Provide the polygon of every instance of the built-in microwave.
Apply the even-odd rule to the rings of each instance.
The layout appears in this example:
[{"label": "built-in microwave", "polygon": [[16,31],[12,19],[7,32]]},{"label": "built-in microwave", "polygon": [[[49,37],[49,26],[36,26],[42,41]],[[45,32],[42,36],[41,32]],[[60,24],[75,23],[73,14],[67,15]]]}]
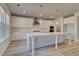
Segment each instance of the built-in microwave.
[{"label": "built-in microwave", "polygon": [[50,26],[49,31],[50,32],[54,32],[54,26]]}]

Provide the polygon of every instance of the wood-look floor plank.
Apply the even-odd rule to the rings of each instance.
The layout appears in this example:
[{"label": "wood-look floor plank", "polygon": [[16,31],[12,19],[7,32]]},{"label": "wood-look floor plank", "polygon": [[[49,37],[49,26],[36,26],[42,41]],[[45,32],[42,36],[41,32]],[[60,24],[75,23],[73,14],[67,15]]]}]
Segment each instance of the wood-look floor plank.
[{"label": "wood-look floor plank", "polygon": [[[59,45],[58,49],[55,49],[53,45],[40,48],[36,49],[35,51],[35,55],[38,56],[79,56],[79,43],[74,43],[73,40],[71,45],[69,45],[67,40],[63,43],[59,44]],[[10,45],[8,47],[3,55],[6,56],[31,56],[31,51],[29,52],[25,50],[27,50],[26,45],[27,45],[26,42],[28,41],[24,40],[19,40],[15,41],[12,41]]]}]

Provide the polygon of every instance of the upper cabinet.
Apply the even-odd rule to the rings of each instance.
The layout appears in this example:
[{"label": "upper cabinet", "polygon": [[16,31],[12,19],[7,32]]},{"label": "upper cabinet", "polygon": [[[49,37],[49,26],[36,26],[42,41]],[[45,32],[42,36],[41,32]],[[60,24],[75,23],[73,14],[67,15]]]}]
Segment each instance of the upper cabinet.
[{"label": "upper cabinet", "polygon": [[74,16],[70,16],[72,17],[64,18],[64,24],[74,23]]},{"label": "upper cabinet", "polygon": [[31,18],[20,17],[12,16],[12,23],[11,21],[12,25],[11,23],[12,26],[10,27],[19,27],[22,28],[20,27],[25,28],[33,27],[33,19]]},{"label": "upper cabinet", "polygon": [[49,28],[49,26],[53,26],[53,21],[51,20],[42,20],[41,18],[40,23],[40,28]]}]

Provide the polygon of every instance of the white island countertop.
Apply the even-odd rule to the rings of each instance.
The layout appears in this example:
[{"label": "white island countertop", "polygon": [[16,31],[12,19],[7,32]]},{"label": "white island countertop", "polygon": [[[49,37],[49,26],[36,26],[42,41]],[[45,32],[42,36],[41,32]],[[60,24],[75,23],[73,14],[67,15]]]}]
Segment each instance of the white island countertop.
[{"label": "white island countertop", "polygon": [[37,32],[33,32],[28,34],[31,34],[29,35],[36,36],[41,36],[52,35],[57,35],[64,34],[68,34],[64,32],[53,32],[47,33]]}]

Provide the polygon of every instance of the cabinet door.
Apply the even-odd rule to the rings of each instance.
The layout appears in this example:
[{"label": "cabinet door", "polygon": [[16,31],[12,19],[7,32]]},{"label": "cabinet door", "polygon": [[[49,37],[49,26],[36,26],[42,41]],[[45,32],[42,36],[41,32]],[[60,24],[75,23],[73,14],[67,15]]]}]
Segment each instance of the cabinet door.
[{"label": "cabinet door", "polygon": [[64,18],[64,24],[67,24],[74,23],[74,16],[72,17]]},{"label": "cabinet door", "polygon": [[33,19],[28,18],[20,17],[13,16],[12,19],[12,27],[17,27],[24,28],[28,28],[33,27]]}]

